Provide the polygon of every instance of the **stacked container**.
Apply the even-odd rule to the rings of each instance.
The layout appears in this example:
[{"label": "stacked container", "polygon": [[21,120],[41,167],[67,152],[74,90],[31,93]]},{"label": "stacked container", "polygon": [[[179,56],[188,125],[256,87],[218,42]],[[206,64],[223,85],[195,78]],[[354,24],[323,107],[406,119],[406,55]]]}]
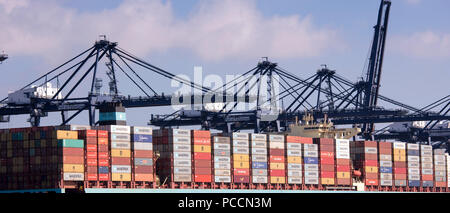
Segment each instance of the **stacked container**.
[{"label": "stacked container", "polygon": [[97,130],[97,138],[98,164],[98,180],[101,181],[109,181],[110,179],[110,167],[111,167],[109,147],[109,136],[108,131],[104,130]]},{"label": "stacked container", "polygon": [[267,152],[268,154],[267,145],[267,135],[261,134],[251,134],[251,145],[252,179],[252,183],[257,184],[264,184],[268,183],[268,161]]},{"label": "stacked container", "polygon": [[450,157],[448,153],[445,154],[446,158],[446,162],[447,176],[447,187],[450,188]]},{"label": "stacked container", "polygon": [[193,154],[194,162],[193,166],[194,178],[194,182],[203,183],[210,183],[212,180],[212,167],[211,144],[211,138],[210,131],[192,130],[191,133],[191,139]]},{"label": "stacked container", "polygon": [[78,134],[79,138],[84,140],[86,149],[85,150],[86,163],[85,172],[85,180],[90,181],[97,181],[98,179],[98,152],[97,131],[95,130],[81,130],[83,131],[78,131]]},{"label": "stacked container", "polygon": [[337,139],[335,140],[336,148],[336,184],[339,185],[344,185],[346,186],[351,185],[351,178],[350,157],[350,143],[348,139]]},{"label": "stacked container", "polygon": [[154,182],[154,172],[153,149],[153,145],[152,128],[148,127],[139,127],[133,126],[135,127],[131,127],[131,136],[132,162],[132,179],[137,182]]},{"label": "stacked container", "polygon": [[378,161],[377,152],[378,154],[377,146],[377,142],[373,141],[357,141],[352,143],[351,144],[351,155],[353,162],[354,168],[361,171],[364,182],[366,186],[378,186],[379,183],[378,178]]},{"label": "stacked container", "polygon": [[419,145],[417,144],[412,144],[408,143],[407,146],[407,162],[408,182],[408,186],[411,187],[420,187],[420,156]]},{"label": "stacked container", "polygon": [[392,143],[388,142],[380,142],[378,143],[379,163],[379,170],[380,186],[393,186],[393,172],[392,151]]},{"label": "stacked container", "polygon": [[106,103],[108,104],[104,104],[99,107],[99,125],[126,125],[126,116],[125,109],[122,105],[121,103]]},{"label": "stacked container", "polygon": [[[286,146],[287,168],[287,183],[290,184],[302,184],[303,182],[302,161],[302,143],[301,145],[302,138],[298,136],[286,136]],[[312,144],[312,139],[311,142]]]},{"label": "stacked container", "polygon": [[445,187],[447,186],[446,177],[446,166],[445,149],[435,149],[434,152],[434,173],[435,187]]},{"label": "stacked container", "polygon": [[432,187],[434,186],[433,169],[433,155],[432,146],[430,145],[420,145],[421,169],[422,187]]},{"label": "stacked container", "polygon": [[335,156],[335,153],[334,148],[335,150],[334,140],[329,138],[314,138],[314,143],[319,145],[320,165],[320,183],[323,185],[334,185],[335,183],[335,164],[334,160]]},{"label": "stacked container", "polygon": [[285,156],[284,136],[282,135],[268,135],[269,155],[269,169],[270,183],[273,184],[285,184],[286,182]]},{"label": "stacked container", "polygon": [[99,129],[108,131],[109,135],[109,140],[111,156],[111,181],[122,181],[127,182],[131,181],[131,153],[130,130],[130,126],[109,125],[107,126],[100,126]]},{"label": "stacked container", "polygon": [[303,144],[303,151],[304,173],[304,183],[308,185],[315,185],[319,184],[319,170],[318,145],[316,144]]},{"label": "stacked container", "polygon": [[231,150],[230,139],[229,137],[213,136],[212,139],[213,144],[214,168],[214,182],[219,183],[231,183],[231,161],[230,152]]},{"label": "stacked container", "polygon": [[174,182],[177,183],[187,183],[192,181],[192,166],[191,143],[191,131],[182,129],[163,129],[161,130],[154,130],[153,135],[155,142],[156,147],[155,151],[160,152],[160,157],[157,164],[157,173],[162,183]]},{"label": "stacked container", "polygon": [[406,153],[406,144],[401,142],[394,142],[393,145],[393,160],[394,162],[393,167],[394,181],[394,185],[398,187],[403,187],[407,186],[407,174]]},{"label": "stacked container", "polygon": [[78,139],[78,131],[70,131],[56,130],[53,135],[57,140],[58,147],[60,147],[63,149],[59,149],[62,156],[63,180],[66,181],[84,181],[84,174],[85,170],[84,159],[84,141]]},{"label": "stacked container", "polygon": [[232,138],[233,164],[232,162],[233,168],[233,183],[250,183],[250,175],[249,144],[249,135],[246,133],[232,133]]}]

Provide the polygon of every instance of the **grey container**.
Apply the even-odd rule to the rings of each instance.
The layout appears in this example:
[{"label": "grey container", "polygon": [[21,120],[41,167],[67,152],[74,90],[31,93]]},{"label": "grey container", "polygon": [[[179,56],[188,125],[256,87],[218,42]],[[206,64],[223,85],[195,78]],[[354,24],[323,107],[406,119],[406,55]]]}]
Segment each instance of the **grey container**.
[{"label": "grey container", "polygon": [[433,187],[434,186],[434,182],[432,181],[422,181],[422,187]]},{"label": "grey container", "polygon": [[233,140],[233,147],[249,147],[249,141],[241,140]]},{"label": "grey container", "polygon": [[418,175],[408,174],[408,180],[420,180],[420,175]]},{"label": "grey container", "polygon": [[266,148],[267,147],[267,143],[262,141],[252,141],[252,147],[262,148]]},{"label": "grey container", "polygon": [[191,153],[189,152],[173,152],[173,158],[175,159],[179,159],[190,160],[191,158]]},{"label": "grey container", "polygon": [[267,155],[267,153],[268,153],[266,148],[252,148],[251,151],[252,155]]},{"label": "grey container", "polygon": [[319,166],[317,165],[319,164],[304,164],[304,170],[307,171],[307,170],[310,171],[318,171]]},{"label": "grey container", "polygon": [[297,150],[301,150],[301,144],[297,143],[287,143],[287,149],[289,150],[293,150],[293,149]]},{"label": "grey container", "polygon": [[392,167],[393,165],[392,161],[380,161],[380,167]]},{"label": "grey container", "polygon": [[407,185],[407,181],[405,180],[394,180],[395,187],[396,186],[406,186]]},{"label": "grey container", "polygon": [[252,175],[255,176],[267,176],[268,174],[268,173],[267,169],[252,169]]},{"label": "grey container", "polygon": [[419,162],[420,160],[419,156],[408,156],[407,158],[408,162]]},{"label": "grey container", "polygon": [[302,168],[302,164],[294,163],[288,163],[287,166],[288,170],[301,170]]},{"label": "grey container", "polygon": [[214,179],[215,182],[218,183],[230,183],[231,181],[231,177],[229,176],[215,176]]},{"label": "grey container", "polygon": [[408,164],[408,168],[419,168],[420,167],[420,163],[418,162],[408,162],[407,166]]},{"label": "grey container", "polygon": [[433,169],[433,164],[431,163],[422,163],[422,169]]},{"label": "grey container", "polygon": [[191,167],[191,160],[184,160],[178,159],[174,159],[173,161],[174,167]]},{"label": "grey container", "polygon": [[317,178],[313,178],[305,177],[305,184],[311,185],[315,184],[316,186],[319,182],[319,179]]},{"label": "grey container", "polygon": [[288,176],[291,177],[300,177],[304,176],[302,174],[302,170],[288,170]]},{"label": "grey container", "polygon": [[249,152],[249,148],[234,147],[233,149],[233,153],[236,154],[247,154],[248,156]]},{"label": "grey container", "polygon": [[316,144],[303,144],[303,150],[306,151],[318,151],[318,145]]},{"label": "grey container", "polygon": [[183,144],[190,145],[191,143],[191,142],[190,138],[186,137],[171,137],[173,138],[169,138],[169,144]]},{"label": "grey container", "polygon": [[408,174],[416,175],[420,175],[420,169],[416,168],[408,168]]},{"label": "grey container", "polygon": [[231,158],[230,157],[216,156],[214,158],[214,162],[217,163],[215,162],[220,163],[229,163],[231,162]]},{"label": "grey container", "polygon": [[267,162],[268,160],[267,155],[252,155],[252,161],[255,162]]},{"label": "grey container", "polygon": [[380,180],[380,185],[383,186],[392,186],[393,182],[392,180]]},{"label": "grey container", "polygon": [[302,155],[302,154],[301,150],[289,150],[288,148],[287,152],[287,156],[294,156],[301,157]]},{"label": "grey container", "polygon": [[112,165],[111,168],[111,172],[114,173],[131,173],[131,166],[117,165]]},{"label": "grey container", "polygon": [[387,180],[392,180],[392,174],[390,173],[380,173],[380,179]]},{"label": "grey container", "polygon": [[215,169],[214,174],[216,176],[229,176],[231,175],[231,171],[229,170],[227,170]]},{"label": "grey container", "polygon": [[134,150],[146,150],[150,151],[153,150],[153,143],[137,142],[133,142],[133,146]]},{"label": "grey container", "polygon": [[318,151],[305,151],[304,153],[304,157],[318,157]]},{"label": "grey container", "polygon": [[174,174],[173,179],[174,182],[191,182],[191,175],[178,174]]},{"label": "grey container", "polygon": [[231,169],[231,167],[230,163],[214,163],[214,168],[217,169]]},{"label": "grey container", "polygon": [[306,178],[318,178],[319,176],[319,172],[317,171],[313,171],[305,170],[305,174],[304,172]]},{"label": "grey container", "polygon": [[302,177],[288,177],[288,184],[302,184],[303,180],[302,181]]},{"label": "grey container", "polygon": [[190,167],[174,167],[173,169],[173,173],[176,174],[182,174],[187,175],[192,174],[192,168]]},{"label": "grey container", "polygon": [[131,143],[129,142],[125,142],[111,141],[111,148],[116,149],[131,149]]},{"label": "grey container", "polygon": [[268,183],[268,177],[266,176],[252,176],[252,182],[255,183],[262,183],[260,184],[264,183]]},{"label": "grey container", "polygon": [[214,150],[214,156],[230,156],[230,150]]},{"label": "grey container", "polygon": [[231,147],[230,144],[214,143],[214,149],[229,150],[230,150]]},{"label": "grey container", "polygon": [[182,144],[184,145],[178,144],[174,144],[173,147],[173,151],[176,152],[190,152],[191,150],[191,146],[189,145]]}]

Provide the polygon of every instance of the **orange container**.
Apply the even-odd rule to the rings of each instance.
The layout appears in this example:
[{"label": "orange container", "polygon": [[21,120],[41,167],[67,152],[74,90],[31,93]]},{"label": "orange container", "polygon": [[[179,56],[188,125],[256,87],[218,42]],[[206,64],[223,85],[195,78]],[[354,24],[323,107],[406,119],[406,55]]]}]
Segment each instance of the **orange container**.
[{"label": "orange container", "polygon": [[154,175],[152,174],[143,174],[135,173],[134,176],[134,180],[137,181],[154,181]]}]

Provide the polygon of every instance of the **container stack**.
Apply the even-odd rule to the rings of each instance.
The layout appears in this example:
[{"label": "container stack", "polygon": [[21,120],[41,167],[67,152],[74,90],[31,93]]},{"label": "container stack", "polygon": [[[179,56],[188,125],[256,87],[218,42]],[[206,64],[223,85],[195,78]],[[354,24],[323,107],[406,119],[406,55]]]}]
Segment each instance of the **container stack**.
[{"label": "container stack", "polygon": [[350,157],[350,143],[348,139],[337,139],[335,140],[336,148],[336,184],[339,185],[344,185],[346,186],[351,185],[351,178]]},{"label": "container stack", "polygon": [[79,138],[84,140],[86,149],[85,150],[86,163],[85,174],[85,180],[88,181],[98,181],[98,150],[97,131],[95,130],[80,130],[82,131],[78,131],[78,136]]},{"label": "container stack", "polygon": [[[60,157],[58,154],[58,145],[56,139],[52,139],[53,135],[54,127],[38,127],[34,133],[30,134],[29,139],[29,160],[31,176],[30,178],[30,182],[33,186],[33,188],[41,188],[56,187],[58,186],[54,183],[61,179],[57,175],[53,174],[52,170],[56,171],[58,167],[58,161]],[[3,133],[7,135],[2,136],[2,140],[8,139],[7,146],[8,149],[6,153],[9,158],[11,154],[13,154],[10,150],[12,143],[10,145],[11,133]],[[30,136],[34,134],[34,138]],[[7,167],[9,169],[11,165]]]},{"label": "container stack", "polygon": [[107,126],[99,126],[99,129],[108,131],[109,135],[110,150],[111,156],[111,181],[130,182],[131,180],[131,153],[130,126],[110,125]]},{"label": "container stack", "polygon": [[268,157],[267,152],[268,154],[267,145],[267,135],[263,134],[251,134],[251,145],[252,179],[252,183],[257,184],[264,184],[268,183]]},{"label": "container stack", "polygon": [[8,136],[8,146],[7,144],[8,149],[7,154],[9,158],[7,167],[8,171],[8,189],[23,189],[26,185],[27,179],[24,175],[27,170],[27,159],[30,154],[24,151],[28,141],[29,141],[29,133],[24,129],[16,128],[18,129],[10,129],[10,133]]},{"label": "container stack", "polygon": [[268,135],[269,155],[269,162],[270,174],[269,172],[270,179],[270,183],[273,184],[285,184],[286,182],[285,156],[284,136],[282,135]]},{"label": "container stack", "polygon": [[314,138],[314,143],[319,145],[320,161],[320,183],[323,185],[334,185],[335,183],[335,164],[334,160],[335,156],[335,152],[334,150],[335,148],[334,139],[326,138]]},{"label": "container stack", "polygon": [[97,130],[97,134],[98,162],[98,180],[101,181],[109,181],[110,179],[110,168],[111,162],[110,164],[109,136],[108,131],[102,130]]},{"label": "container stack", "polygon": [[231,150],[230,139],[229,137],[213,136],[212,139],[213,144],[214,168],[214,182],[219,183],[231,183],[231,159],[230,154]]},{"label": "container stack", "polygon": [[450,157],[448,153],[445,154],[446,158],[446,162],[447,176],[447,187],[450,188]]},{"label": "container stack", "polygon": [[434,152],[434,173],[435,187],[445,187],[447,186],[446,177],[446,166],[445,149],[435,149]]},{"label": "container stack", "polygon": [[316,144],[303,144],[303,151],[304,173],[304,183],[308,185],[318,185],[319,183],[319,164],[318,145]]},{"label": "container stack", "polygon": [[119,103],[109,103],[103,105],[99,107],[99,125],[126,125],[126,117],[125,108]]},{"label": "container stack", "polygon": [[153,141],[152,132],[153,134],[152,128],[148,127],[139,127],[133,126],[135,127],[131,127],[131,139],[132,161],[132,179],[136,182],[154,182],[154,172],[153,149]]},{"label": "container stack", "polygon": [[379,183],[378,178],[378,156],[377,158],[378,151],[377,146],[377,142],[373,141],[357,141],[352,143],[351,144],[351,157],[353,161],[354,168],[361,171],[364,181],[366,186],[378,186]]},{"label": "container stack", "polygon": [[421,171],[422,177],[421,175],[422,181],[422,187],[432,187],[434,186],[433,169],[433,155],[432,146],[430,145],[420,145],[421,165]]},{"label": "container stack", "polygon": [[406,144],[401,142],[394,142],[393,145],[393,159],[394,163],[393,167],[394,179],[394,185],[397,187],[403,187],[407,186],[407,175],[406,154]]},{"label": "container stack", "polygon": [[192,181],[192,166],[191,143],[191,134],[190,130],[178,129],[164,129],[162,130],[153,130],[153,136],[156,143],[156,147],[155,151],[160,152],[160,157],[157,164],[157,171],[161,182],[164,183],[172,182],[179,183],[187,183]]},{"label": "container stack", "polygon": [[233,148],[232,146],[233,156],[233,182],[238,184],[243,183],[250,183],[250,176],[249,145],[249,135],[246,133],[232,133],[232,140]]},{"label": "container stack", "polygon": [[380,186],[383,186],[388,187],[393,186],[393,173],[392,152],[392,143],[388,142],[380,142],[378,143],[379,163],[379,170],[380,176],[379,174],[380,182]]},{"label": "container stack", "polygon": [[193,166],[194,178],[194,182],[201,183],[210,183],[212,180],[212,167],[211,144],[211,138],[210,131],[192,130],[191,133],[191,139],[193,154],[194,162]]},{"label": "container stack", "polygon": [[303,182],[302,161],[302,146],[301,142],[302,138],[298,136],[286,136],[286,146],[287,168],[287,183],[290,184],[302,184]]},{"label": "container stack", "polygon": [[407,158],[408,186],[411,187],[420,187],[420,158],[419,145],[417,144],[412,144],[408,143],[407,146]]},{"label": "container stack", "polygon": [[63,149],[59,149],[62,157],[63,179],[65,181],[84,181],[85,164],[84,159],[84,141],[78,139],[78,131],[71,131],[57,130],[52,134],[57,141],[58,147],[61,147]]}]

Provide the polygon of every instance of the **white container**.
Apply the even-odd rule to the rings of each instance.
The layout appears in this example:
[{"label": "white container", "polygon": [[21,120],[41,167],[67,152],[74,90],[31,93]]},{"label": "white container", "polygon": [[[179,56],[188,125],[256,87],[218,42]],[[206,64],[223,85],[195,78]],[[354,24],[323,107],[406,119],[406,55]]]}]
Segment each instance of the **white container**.
[{"label": "white container", "polygon": [[304,154],[304,157],[318,157],[318,151],[306,151],[302,154]]},{"label": "white container", "polygon": [[173,152],[173,158],[176,159],[190,160],[191,158],[191,153],[189,152]]},{"label": "white container", "polygon": [[406,149],[406,143],[400,142],[394,142],[393,144],[393,148],[396,149]]},{"label": "white container", "polygon": [[339,159],[350,159],[350,154],[348,153],[336,153],[336,158]]},{"label": "white container", "polygon": [[231,177],[229,176],[215,176],[214,179],[215,182],[218,183],[230,183],[231,181]]},{"label": "white container", "polygon": [[189,137],[190,139],[191,135],[191,131],[190,130],[182,129],[169,129],[169,136],[173,136],[176,137],[174,136],[183,137]]},{"label": "white container", "polygon": [[287,143],[287,149],[290,150],[301,150],[301,144],[299,143]]},{"label": "white container", "polygon": [[408,168],[408,174],[415,175],[420,175],[420,169],[416,168]]},{"label": "white container", "polygon": [[232,133],[232,138],[233,140],[238,139],[247,140],[248,142],[249,138],[249,134],[247,133]]},{"label": "white container", "polygon": [[282,142],[269,142],[269,147],[272,149],[284,149],[284,143]]},{"label": "white container", "polygon": [[300,170],[301,172],[302,168],[302,164],[292,163],[288,163],[287,166],[288,166],[288,170]]},{"label": "white container", "polygon": [[103,126],[99,126],[98,125],[97,130],[105,130],[111,133],[115,133],[130,134],[130,126],[114,125],[107,125]]},{"label": "white container", "polygon": [[304,151],[318,151],[318,145],[316,144],[303,144],[303,147]]},{"label": "white container", "polygon": [[217,169],[231,169],[231,167],[230,163],[214,163],[214,168]]},{"label": "white container", "polygon": [[111,168],[111,172],[114,173],[131,173],[131,166],[117,165],[112,165]]},{"label": "white container", "polygon": [[192,174],[192,169],[189,167],[174,167],[173,172],[175,174],[182,174],[187,175]]},{"label": "white container", "polygon": [[392,161],[380,161],[380,167],[392,167],[393,165]]},{"label": "white container", "polygon": [[233,153],[236,154],[249,154],[249,148],[234,147],[233,149]]},{"label": "white container", "polygon": [[173,162],[174,167],[191,167],[191,160],[178,159],[174,159]]},{"label": "white container", "polygon": [[268,177],[266,176],[252,176],[252,179],[253,183],[268,183]]},{"label": "white container", "polygon": [[230,146],[231,148],[230,144],[214,143],[214,149],[229,150],[230,150]]},{"label": "white container", "polygon": [[134,149],[135,150],[153,150],[153,143],[136,142],[135,142],[133,143]]},{"label": "white container", "polygon": [[284,142],[284,135],[269,135],[269,141],[272,142]]},{"label": "white container", "polygon": [[287,156],[294,156],[301,157],[302,155],[302,154],[301,150],[287,150]]},{"label": "white container", "polygon": [[410,174],[408,174],[408,180],[420,180],[420,175]]},{"label": "white container", "polygon": [[377,148],[373,147],[365,147],[364,152],[364,153],[371,154],[377,154]]},{"label": "white container", "polygon": [[116,149],[131,149],[131,143],[129,142],[111,142],[111,148]]},{"label": "white container", "polygon": [[317,171],[313,171],[305,170],[305,177],[308,178],[318,178],[319,176],[319,172]]},{"label": "white container", "polygon": [[421,150],[432,151],[432,146],[430,145],[420,145],[420,148]]},{"label": "white container", "polygon": [[216,156],[214,158],[214,162],[223,163],[229,163],[231,162],[231,158],[230,157],[226,157]]},{"label": "white container", "polygon": [[135,134],[152,135],[153,129],[150,127],[146,127],[132,126],[131,129],[131,133],[134,134]]},{"label": "white container", "polygon": [[315,184],[317,185],[319,181],[318,178],[313,178],[307,177],[309,178],[305,177],[305,184],[306,184],[310,185]]},{"label": "white container", "polygon": [[252,147],[261,148],[266,148],[267,146],[267,142],[263,141],[252,141],[252,143],[251,141]]},{"label": "white container", "polygon": [[191,151],[191,147],[190,145],[180,144],[173,144],[173,151],[176,152],[189,152]]},{"label": "white container", "polygon": [[348,147],[350,143],[348,139],[335,139],[336,146],[344,146]]},{"label": "white container", "polygon": [[251,136],[251,140],[254,141],[261,141],[266,142],[267,140],[267,135],[263,134],[258,134],[252,133]]},{"label": "white container", "polygon": [[419,162],[420,160],[419,156],[409,156],[407,157],[408,161],[409,162]]},{"label": "white container", "polygon": [[304,170],[307,171],[307,170],[310,171],[318,171],[318,164],[304,164]]},{"label": "white container", "polygon": [[170,137],[169,140],[169,144],[183,144],[190,145],[191,143],[191,142],[190,138],[186,137],[182,137],[174,136],[175,137]]},{"label": "white container", "polygon": [[252,155],[267,155],[268,152],[266,148],[252,148]]},{"label": "white container", "polygon": [[407,149],[410,150],[419,150],[419,145],[418,144],[414,144],[408,143],[407,145]]},{"label": "white container", "polygon": [[233,147],[249,147],[249,141],[247,140],[233,140]]},{"label": "white container", "polygon": [[84,181],[84,173],[64,173],[63,178],[66,181]]},{"label": "white container", "polygon": [[214,171],[215,176],[229,176],[231,175],[231,171],[229,170],[222,170],[218,169]]},{"label": "white container", "polygon": [[302,177],[289,177],[288,175],[288,184],[302,184]]},{"label": "white container", "polygon": [[267,155],[252,155],[252,162],[267,162]]},{"label": "white container", "polygon": [[302,177],[302,170],[294,170],[290,169],[292,170],[288,170],[288,176],[290,177],[294,177],[292,176],[297,177]]}]

